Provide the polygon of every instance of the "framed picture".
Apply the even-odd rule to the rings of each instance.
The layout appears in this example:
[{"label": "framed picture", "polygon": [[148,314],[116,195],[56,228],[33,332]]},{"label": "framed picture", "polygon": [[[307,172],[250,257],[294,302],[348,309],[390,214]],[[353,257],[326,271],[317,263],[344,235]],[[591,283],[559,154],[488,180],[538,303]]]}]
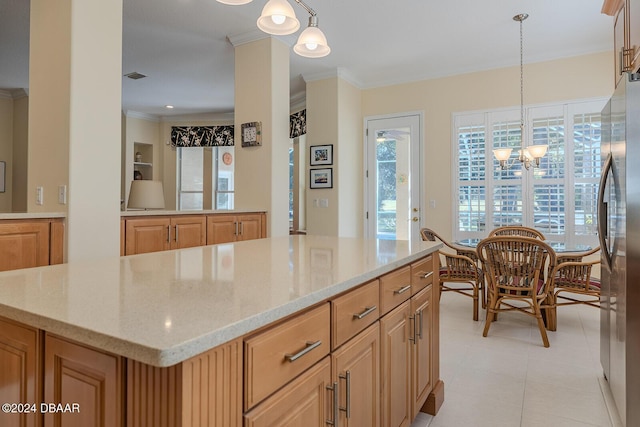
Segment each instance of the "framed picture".
[{"label": "framed picture", "polygon": [[333,157],[332,152],[333,145],[321,145],[317,146],[310,146],[310,166],[325,165],[332,165],[333,161]]},{"label": "framed picture", "polygon": [[5,182],[6,166],[6,162],[4,161],[0,161],[0,193],[4,193],[5,191]]},{"label": "framed picture", "polygon": [[332,168],[327,168],[323,169],[310,169],[310,189],[327,188],[332,188]]}]

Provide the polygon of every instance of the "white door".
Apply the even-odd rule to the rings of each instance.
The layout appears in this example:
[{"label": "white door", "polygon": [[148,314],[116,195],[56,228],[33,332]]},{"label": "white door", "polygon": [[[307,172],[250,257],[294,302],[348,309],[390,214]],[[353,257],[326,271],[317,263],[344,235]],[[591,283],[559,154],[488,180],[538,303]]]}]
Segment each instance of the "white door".
[{"label": "white door", "polygon": [[365,236],[372,238],[400,240],[420,239],[419,232],[421,221],[421,180],[420,165],[421,161],[420,144],[422,137],[421,127],[422,119],[420,114],[410,114],[366,119],[366,140],[365,184],[366,189],[365,200],[366,211]]}]

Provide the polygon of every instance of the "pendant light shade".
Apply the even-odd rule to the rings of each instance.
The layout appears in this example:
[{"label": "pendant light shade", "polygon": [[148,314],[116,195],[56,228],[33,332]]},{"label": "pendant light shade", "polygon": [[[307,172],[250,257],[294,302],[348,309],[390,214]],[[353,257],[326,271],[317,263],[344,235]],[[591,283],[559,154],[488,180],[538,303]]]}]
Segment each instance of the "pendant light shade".
[{"label": "pendant light shade", "polygon": [[218,2],[229,5],[241,5],[246,4],[251,2],[253,0],[217,0]]},{"label": "pendant light shade", "polygon": [[329,54],[331,50],[324,34],[317,26],[317,16],[310,16],[309,21],[309,26],[301,33],[295,46],[294,47],[294,52],[301,56],[311,58],[316,58],[323,57]]},{"label": "pendant light shade", "polygon": [[260,16],[257,21],[257,25],[259,29],[269,34],[276,35],[286,35],[291,34],[298,30],[300,26],[300,22],[298,20],[292,7],[287,0],[269,0],[264,7]]}]

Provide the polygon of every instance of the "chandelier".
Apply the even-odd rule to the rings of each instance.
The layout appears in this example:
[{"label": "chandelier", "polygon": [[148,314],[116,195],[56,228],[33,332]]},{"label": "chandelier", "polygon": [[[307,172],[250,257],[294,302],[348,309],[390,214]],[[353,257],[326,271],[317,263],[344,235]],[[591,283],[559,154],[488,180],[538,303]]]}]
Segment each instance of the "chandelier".
[{"label": "chandelier", "polygon": [[[273,35],[288,35],[295,32],[300,28],[300,24],[290,3],[286,0],[269,0],[265,5],[260,16],[257,21],[258,28],[266,33]],[[316,12],[301,0],[293,0],[298,4],[304,8],[309,14],[309,20],[308,27],[302,32],[293,48],[295,53],[301,56],[311,58],[320,58],[328,55],[331,49],[328,45],[327,40],[324,34],[318,27],[318,20]],[[230,5],[238,5],[247,4],[253,0],[217,0],[218,2]]]},{"label": "chandelier", "polygon": [[[535,168],[539,167],[541,158],[546,154],[549,145],[531,145],[527,147],[525,143],[524,97],[523,61],[523,21],[527,19],[529,15],[525,13],[513,16],[513,20],[520,22],[520,127],[521,149],[519,150],[518,159],[527,171],[532,166]],[[501,169],[506,169],[510,167],[508,161],[512,152],[512,148],[500,148],[493,150],[495,158],[499,161]]]}]

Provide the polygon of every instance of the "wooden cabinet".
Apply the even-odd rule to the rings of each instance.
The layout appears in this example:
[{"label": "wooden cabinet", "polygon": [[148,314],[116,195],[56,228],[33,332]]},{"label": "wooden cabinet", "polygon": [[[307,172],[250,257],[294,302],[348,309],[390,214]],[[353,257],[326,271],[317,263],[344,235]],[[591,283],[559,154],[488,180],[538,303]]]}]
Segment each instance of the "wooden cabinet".
[{"label": "wooden cabinet", "polygon": [[380,294],[381,314],[384,314],[388,312],[399,304],[408,299],[412,293],[411,275],[410,266],[404,266],[385,275],[380,278]]},{"label": "wooden cabinet", "polygon": [[148,215],[136,217],[126,217],[122,218],[124,230],[121,229],[121,250],[123,255],[130,255],[174,249],[178,249],[204,245],[262,238],[266,237],[266,215],[263,211],[258,213],[230,214],[158,215]]},{"label": "wooden cabinet", "polygon": [[235,340],[189,359],[177,365],[164,368],[155,367],[131,360],[127,360],[127,383],[126,404],[127,427],[239,427],[242,422],[242,407],[241,403],[242,381],[242,340]]},{"label": "wooden cabinet", "polygon": [[[0,403],[34,403],[38,405],[42,401],[41,356],[41,333],[37,329],[22,325],[6,319],[0,319]],[[0,411],[0,425],[4,427],[35,427],[40,425],[39,405],[36,412],[27,413],[16,409],[16,413]]]},{"label": "wooden cabinet", "polygon": [[379,318],[379,280],[376,279],[331,301],[331,326],[332,348],[334,350],[368,326]]},{"label": "wooden cabinet", "polygon": [[86,427],[123,426],[123,394],[122,385],[123,365],[121,357],[99,351],[47,334],[45,338],[44,350],[44,404],[61,404],[62,411],[46,411],[44,415],[44,426]]},{"label": "wooden cabinet", "polygon": [[368,426],[375,427],[380,426],[380,335],[379,321],[375,323],[349,341],[332,354],[332,374],[333,382],[338,385],[339,395],[339,426]]},{"label": "wooden cabinet", "polygon": [[334,421],[336,416],[335,391],[336,385],[331,383],[331,365],[330,356],[325,358],[259,405],[244,415],[245,427],[299,426],[327,426],[327,420]]},{"label": "wooden cabinet", "polygon": [[0,221],[0,271],[2,271],[63,263],[64,227],[62,219],[34,219],[30,220],[6,220]]},{"label": "wooden cabinet", "polygon": [[424,405],[433,386],[432,381],[432,363],[431,365],[432,333],[431,329],[432,321],[432,291],[433,287],[429,286],[418,293],[411,300],[411,311],[415,324],[411,349],[411,364],[412,370],[411,374],[412,420]]},{"label": "wooden cabinet", "polygon": [[410,389],[411,383],[411,354],[410,329],[410,301],[406,301],[390,312],[380,320],[381,338],[381,406],[382,426],[389,427],[410,426],[412,421]]},{"label": "wooden cabinet", "polygon": [[245,339],[244,349],[245,367],[245,410],[249,409],[310,367],[323,357],[329,354],[330,348],[330,313],[329,304],[325,303],[315,309],[309,310],[259,334]]},{"label": "wooden cabinet", "polygon": [[125,254],[129,255],[199,246],[206,244],[206,221],[204,216],[194,215],[182,215],[173,217],[151,217],[127,219],[125,227]]},{"label": "wooden cabinet", "polygon": [[602,8],[602,12],[615,17],[614,24],[614,44],[615,84],[617,86],[624,72],[638,72],[640,68],[640,24],[640,0],[605,0]]},{"label": "wooden cabinet", "polygon": [[266,215],[263,213],[249,213],[240,215],[230,214],[219,214],[207,216],[207,236],[206,240],[207,244],[216,244],[255,239],[266,237]]}]

